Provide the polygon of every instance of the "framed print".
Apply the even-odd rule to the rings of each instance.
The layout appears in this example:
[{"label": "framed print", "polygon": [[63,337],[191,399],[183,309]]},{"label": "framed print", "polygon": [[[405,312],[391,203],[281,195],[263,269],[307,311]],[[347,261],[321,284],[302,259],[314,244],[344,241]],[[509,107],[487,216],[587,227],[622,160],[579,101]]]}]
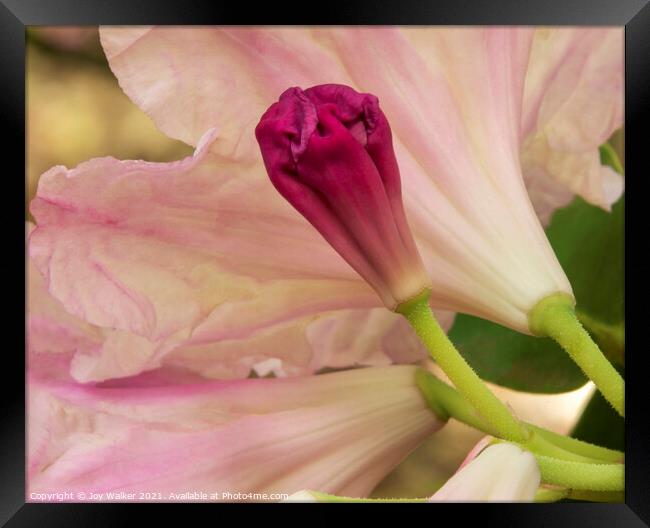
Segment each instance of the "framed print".
[{"label": "framed print", "polygon": [[[404,3],[383,10],[365,3],[332,3],[318,16],[297,8],[249,10],[190,3],[4,2],[1,8],[6,156],[24,169],[23,202],[6,192],[5,237],[25,259],[8,250],[2,264],[10,286],[26,281],[12,296],[8,321],[7,376],[2,452],[6,476],[0,513],[7,526],[121,523],[136,504],[215,504],[274,513],[271,504],[337,504],[339,508],[384,508],[388,515],[404,515],[399,509],[451,507],[453,516],[469,513],[456,503],[499,503],[482,513],[505,525],[646,526],[648,522],[647,399],[643,392],[644,354],[625,354],[625,341],[640,349],[645,274],[643,246],[634,239],[644,228],[644,126],[647,118],[650,9],[644,1],[570,2],[541,6],[511,2]],[[5,182],[20,181],[11,170]]]}]

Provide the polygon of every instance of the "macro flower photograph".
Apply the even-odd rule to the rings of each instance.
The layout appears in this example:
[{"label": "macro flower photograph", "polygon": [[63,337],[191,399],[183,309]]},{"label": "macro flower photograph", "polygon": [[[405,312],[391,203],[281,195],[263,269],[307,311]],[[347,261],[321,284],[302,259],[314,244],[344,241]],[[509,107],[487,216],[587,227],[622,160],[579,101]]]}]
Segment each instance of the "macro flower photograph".
[{"label": "macro flower photograph", "polygon": [[26,46],[26,364],[26,501],[31,502],[269,502],[273,503],[458,502],[624,502],[625,331],[624,308],[624,28],[620,26],[30,26]]}]

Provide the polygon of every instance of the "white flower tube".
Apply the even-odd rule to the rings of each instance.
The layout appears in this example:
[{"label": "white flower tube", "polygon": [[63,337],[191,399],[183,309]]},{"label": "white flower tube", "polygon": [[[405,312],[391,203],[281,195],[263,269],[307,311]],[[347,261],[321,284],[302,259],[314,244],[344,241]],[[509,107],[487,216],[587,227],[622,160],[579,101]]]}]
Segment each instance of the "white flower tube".
[{"label": "white flower tube", "polygon": [[521,449],[517,445],[506,443],[500,443],[488,447],[475,458],[468,463],[462,465],[459,471],[454,475],[431,497],[430,502],[481,502],[485,501],[506,502],[531,502],[534,498],[541,481],[540,470],[532,453]]}]

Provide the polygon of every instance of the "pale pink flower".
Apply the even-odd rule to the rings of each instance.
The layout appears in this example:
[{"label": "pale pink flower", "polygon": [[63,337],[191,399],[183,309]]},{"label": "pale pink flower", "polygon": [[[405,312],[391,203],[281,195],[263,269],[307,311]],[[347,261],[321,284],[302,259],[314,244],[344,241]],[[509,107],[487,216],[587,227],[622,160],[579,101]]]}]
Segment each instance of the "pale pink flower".
[{"label": "pale pink flower", "polygon": [[393,131],[396,157],[401,171],[406,214],[433,285],[433,307],[476,314],[527,332],[527,312],[540,298],[557,291],[572,292],[528,201],[519,166],[523,92],[533,32],[527,29],[347,29],[148,28],[103,28],[101,43],[124,91],[169,135],[196,146],[195,156],[170,164],[94,159],[71,170],[58,166],[43,175],[31,209],[39,225],[31,238],[31,254],[51,293],[68,312],[97,327],[121,331],[149,343],[126,364],[109,357],[115,349],[104,348],[84,355],[74,378],[84,381],[131,375],[171,362],[214,377],[242,377],[253,367],[291,376],[324,367],[414,360],[424,354],[404,321],[380,307],[373,291],[272,188],[264,171],[253,131],[263,112],[287,87],[339,83],[377,95]]},{"label": "pale pink flower", "polygon": [[[28,396],[28,496],[59,492],[104,494],[95,501],[140,500],[139,491],[155,494],[145,499],[166,501],[182,499],[169,493],[205,492],[208,500],[229,500],[225,493],[292,493],[308,488],[360,498],[369,494],[377,483],[425,438],[444,425],[428,407],[415,383],[416,366],[390,366],[295,378],[197,382],[165,380],[161,371],[95,386],[47,380],[37,375],[30,377]],[[136,493],[131,498],[114,493]]]},{"label": "pale pink flower", "polygon": [[541,476],[539,468],[533,454],[509,443],[500,443],[486,447],[481,441],[463,463],[457,472],[428,500],[432,502],[532,502],[540,485]]},{"label": "pale pink flower", "polygon": [[523,174],[534,205],[541,218],[546,224],[555,208],[569,202],[576,192],[586,200],[608,210],[622,193],[624,183],[621,175],[600,163],[599,148],[623,123],[624,98],[623,89],[623,28],[598,27],[578,30],[571,28],[541,28],[535,33],[527,75],[524,96],[523,133],[525,138],[522,153]]}]

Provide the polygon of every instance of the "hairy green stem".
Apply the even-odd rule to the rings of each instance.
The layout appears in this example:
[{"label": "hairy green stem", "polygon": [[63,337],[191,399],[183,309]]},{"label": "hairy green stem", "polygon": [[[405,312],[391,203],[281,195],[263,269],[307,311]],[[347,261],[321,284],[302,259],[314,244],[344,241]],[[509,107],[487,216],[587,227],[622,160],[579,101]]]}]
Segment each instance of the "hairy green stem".
[{"label": "hairy green stem", "polygon": [[594,502],[617,503],[624,502],[624,491],[608,491],[574,490],[567,488],[552,488],[540,487],[536,495],[534,501],[540,503],[550,503],[565,499],[577,500]]},{"label": "hairy green stem", "polygon": [[[416,382],[429,406],[441,420],[446,420],[451,417],[463,423],[493,436],[499,437],[498,433],[455,389],[426,370],[419,368],[416,372]],[[531,433],[527,441],[519,443],[523,447],[534,452],[562,459],[586,462],[606,462],[610,463],[623,462],[624,454],[619,451],[611,450],[558,434],[524,422]]]},{"label": "hairy green stem", "polygon": [[567,488],[552,488],[540,487],[537,492],[535,497],[534,502],[541,503],[549,503],[556,502],[563,499],[567,498],[571,490]]},{"label": "hairy green stem", "polygon": [[334,503],[381,503],[385,502],[400,503],[424,503],[429,499],[423,498],[383,498],[379,499],[369,498],[358,498],[338,496],[314,491],[309,491],[309,492],[317,502]]},{"label": "hairy green stem", "polygon": [[537,335],[550,337],[561,345],[573,360],[594,383],[607,400],[621,416],[624,416],[624,399],[625,385],[621,376],[603,354],[576,317],[572,299],[564,294],[554,294],[540,301],[533,309],[530,314],[530,330]]},{"label": "hairy green stem", "polygon": [[574,489],[598,491],[622,491],[624,487],[624,466],[620,464],[595,464],[562,460],[542,455],[535,454],[541,473],[542,481],[546,483]]},{"label": "hairy green stem", "polygon": [[495,434],[502,438],[517,442],[524,442],[529,438],[529,433],[502,402],[493,394],[456,349],[433,316],[428,303],[430,292],[427,291],[417,297],[401,304],[397,307],[396,312],[401,313],[414,329],[434,360],[439,365],[459,391],[491,426]]},{"label": "hairy green stem", "polygon": [[578,500],[594,502],[617,503],[623,503],[625,500],[623,490],[619,491],[601,491],[579,490],[571,490],[567,498],[575,500]]},{"label": "hairy green stem", "polygon": [[531,424],[527,425],[538,434],[557,446],[569,451],[576,453],[588,458],[608,463],[622,463],[624,460],[624,453],[616,450],[610,449],[556,433],[536,426]]},{"label": "hairy green stem", "polygon": [[583,312],[576,310],[576,316],[580,322],[585,328],[596,340],[604,355],[611,361],[619,365],[624,366],[625,362],[624,354],[625,344],[625,326],[623,321],[616,324],[605,323]]}]

